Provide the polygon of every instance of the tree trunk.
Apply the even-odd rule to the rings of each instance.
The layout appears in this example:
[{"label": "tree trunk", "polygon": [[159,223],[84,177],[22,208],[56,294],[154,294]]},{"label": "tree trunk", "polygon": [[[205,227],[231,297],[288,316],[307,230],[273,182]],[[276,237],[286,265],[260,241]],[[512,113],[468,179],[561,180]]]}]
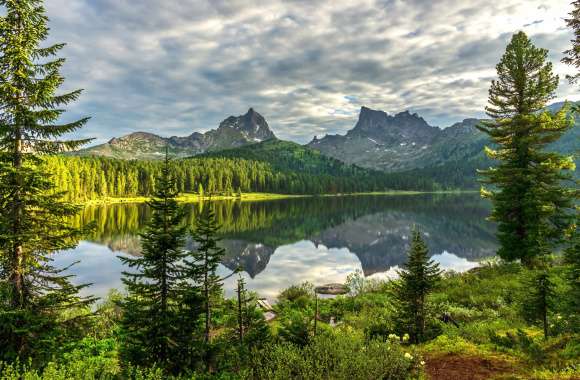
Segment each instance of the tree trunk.
[{"label": "tree trunk", "polygon": [[14,308],[23,308],[26,302],[24,279],[24,255],[22,243],[20,240],[22,220],[22,201],[21,196],[22,180],[20,170],[22,167],[22,140],[20,130],[17,128],[15,135],[13,165],[15,178],[13,184],[15,188],[12,204],[12,221],[13,245],[12,249],[10,281],[13,291],[11,303]]},{"label": "tree trunk", "polygon": [[210,321],[211,315],[210,296],[210,292],[208,260],[208,252],[205,252],[204,275],[204,285],[205,307],[205,333],[204,337],[205,345],[205,351],[206,371],[211,374],[212,370],[212,366],[211,363],[212,357],[209,345],[210,343],[210,335],[211,325]]},{"label": "tree trunk", "polygon": [[240,347],[243,345],[244,329],[243,323],[242,306],[242,290],[240,286],[240,284],[238,284],[237,294],[238,300],[238,331]]}]

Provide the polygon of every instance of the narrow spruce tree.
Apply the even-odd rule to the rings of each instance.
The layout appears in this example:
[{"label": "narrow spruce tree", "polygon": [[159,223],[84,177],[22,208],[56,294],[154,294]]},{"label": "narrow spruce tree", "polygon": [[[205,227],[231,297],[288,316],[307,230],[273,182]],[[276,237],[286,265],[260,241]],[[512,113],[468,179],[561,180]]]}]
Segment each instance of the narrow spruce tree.
[{"label": "narrow spruce tree", "polygon": [[211,337],[213,326],[213,313],[218,306],[222,295],[224,278],[220,277],[217,273],[218,267],[225,253],[224,249],[218,246],[220,240],[217,235],[218,231],[220,227],[217,222],[210,205],[206,204],[197,216],[191,234],[196,247],[184,261],[188,278],[192,281],[195,287],[199,292],[202,304],[203,339],[204,353],[203,361],[208,372],[212,371],[214,358]]},{"label": "narrow spruce tree", "polygon": [[480,124],[478,128],[489,135],[495,147],[486,147],[486,154],[492,159],[499,161],[499,166],[481,171],[482,183],[488,188],[482,188],[482,195],[491,199],[493,206],[491,218],[498,223],[498,238],[501,244],[497,255],[506,260],[521,260],[526,266],[532,266],[537,258],[548,253],[555,244],[560,243],[573,224],[573,200],[579,193],[570,184],[574,185],[570,172],[575,169],[573,159],[546,150],[547,145],[557,140],[569,129],[573,127],[573,121],[567,117],[568,107],[564,107],[554,115],[544,110],[548,101],[552,99],[559,80],[552,72],[552,64],[546,61],[548,52],[544,49],[536,48],[522,31],[513,36],[497,68],[498,80],[493,80],[489,92],[489,106],[485,109],[491,120]]},{"label": "narrow spruce tree", "polygon": [[549,334],[548,325],[548,315],[553,307],[555,296],[554,285],[550,279],[549,274],[547,270],[541,270],[536,273],[532,273],[527,281],[527,285],[528,291],[523,306],[524,316],[528,321],[533,323],[538,322],[542,325],[545,339],[547,339]]},{"label": "narrow spruce tree", "polygon": [[412,239],[407,261],[404,266],[404,270],[398,272],[400,276],[400,280],[394,284],[394,299],[397,312],[397,323],[401,332],[408,332],[409,334],[411,343],[419,343],[425,341],[426,324],[429,316],[427,305],[427,297],[437,284],[440,278],[441,272],[438,264],[429,259],[429,251],[419,231],[414,227],[412,234]]},{"label": "narrow spruce tree", "polygon": [[55,189],[49,173],[45,172],[42,165],[43,156],[77,148],[89,140],[66,140],[61,137],[82,127],[88,118],[60,125],[59,120],[64,111],[63,107],[79,98],[81,90],[60,94],[56,93],[65,80],[59,72],[65,60],[56,56],[65,44],[40,47],[48,36],[47,18],[41,0],[22,0],[16,1],[0,0],[1,13],[0,20],[0,117],[0,340],[0,360],[42,354],[45,348],[57,345],[73,331],[73,327],[86,318],[67,318],[64,312],[73,308],[84,307],[93,302],[93,298],[80,298],[77,293],[83,286],[73,286],[63,271],[52,264],[52,254],[58,251],[75,247],[83,232],[70,226],[69,218],[78,212],[77,207],[63,201],[63,194]]},{"label": "narrow spruce tree", "polygon": [[247,292],[245,286],[245,282],[241,275],[237,282],[237,287],[236,291],[237,295],[237,330],[238,342],[241,348],[244,343],[244,335],[248,328],[248,307]]},{"label": "narrow spruce tree", "polygon": [[[572,44],[571,48],[564,52],[565,56],[562,60],[562,62],[571,66],[577,69],[580,69],[580,0],[572,2],[573,9],[569,14],[569,18],[566,19],[567,26],[573,31],[575,39],[571,40]],[[576,73],[575,75],[570,75],[566,78],[572,83],[576,83],[580,77],[580,73]]]},{"label": "narrow spruce tree", "polygon": [[239,342],[245,351],[247,356],[251,353],[253,349],[261,347],[269,342],[271,337],[270,330],[262,312],[256,306],[257,296],[248,292],[244,279],[240,277],[237,288],[238,300],[238,308],[237,312],[238,316],[238,328],[237,333]]},{"label": "narrow spruce tree", "polygon": [[569,290],[568,294],[566,296],[566,304],[571,327],[575,331],[580,331],[580,232],[577,228],[570,240],[570,244],[565,251],[565,262],[568,266],[567,275]]},{"label": "narrow spruce tree", "polygon": [[127,297],[120,303],[124,313],[121,325],[121,354],[128,362],[141,365],[151,365],[155,364],[174,372],[180,369],[181,348],[176,342],[182,341],[181,320],[181,303],[183,296],[184,268],[181,263],[185,256],[184,246],[188,228],[184,225],[184,215],[182,207],[176,201],[175,179],[171,177],[169,162],[166,154],[165,164],[156,183],[157,190],[153,199],[148,203],[152,210],[152,217],[145,231],[141,234],[142,250],[142,257],[120,257],[123,263],[135,271],[123,273],[123,281],[128,292]]}]

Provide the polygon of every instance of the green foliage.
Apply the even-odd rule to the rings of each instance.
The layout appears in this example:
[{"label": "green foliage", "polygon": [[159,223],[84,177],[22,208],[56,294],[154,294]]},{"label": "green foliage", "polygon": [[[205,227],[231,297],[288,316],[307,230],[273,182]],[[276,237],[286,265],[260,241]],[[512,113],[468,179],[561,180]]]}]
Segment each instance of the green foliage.
[{"label": "green foliage", "polygon": [[[223,258],[225,250],[218,246],[219,238],[217,234],[220,227],[217,222],[210,204],[205,204],[198,219],[196,219],[191,235],[196,247],[184,261],[186,277],[194,284],[190,287],[193,292],[190,297],[194,300],[192,306],[200,315],[200,320],[204,323],[203,334],[203,347],[204,353],[203,358],[206,368],[210,373],[214,365],[216,346],[212,346],[211,334],[215,317],[215,309],[219,308],[223,290],[223,278],[217,275],[217,269]],[[199,310],[195,309],[197,304],[201,305]]]},{"label": "green foliage", "polygon": [[549,334],[548,327],[548,314],[553,310],[555,294],[554,285],[550,278],[549,274],[547,270],[541,270],[536,273],[532,272],[527,280],[526,288],[528,289],[527,296],[523,306],[523,312],[524,316],[528,321],[533,323],[538,321],[542,324],[544,332],[544,338],[547,339]]},{"label": "green foliage", "polygon": [[311,322],[314,316],[314,311],[308,313],[301,310],[291,310],[281,319],[278,331],[278,336],[283,342],[287,342],[300,347],[304,347],[310,342],[312,329],[311,326]]},{"label": "green foliage", "polygon": [[498,79],[493,81],[490,88],[489,105],[486,110],[492,120],[477,127],[489,135],[497,149],[485,148],[489,158],[500,161],[499,166],[481,172],[483,176],[482,182],[493,187],[483,191],[484,195],[492,200],[494,208],[491,216],[498,224],[498,238],[501,244],[498,255],[507,260],[521,259],[526,265],[533,265],[536,258],[548,254],[553,246],[561,242],[566,233],[571,228],[573,199],[579,195],[575,189],[566,187],[565,183],[574,182],[569,172],[574,170],[573,158],[545,151],[547,145],[558,140],[566,131],[573,127],[573,122],[567,115],[567,106],[554,114],[544,110],[549,100],[553,98],[559,79],[553,74],[551,63],[546,62],[548,50],[536,48],[522,31],[514,35],[497,67]]},{"label": "green foliage", "polygon": [[427,304],[427,297],[433,290],[439,281],[441,272],[438,265],[429,259],[429,254],[428,249],[418,230],[414,229],[412,234],[412,238],[408,261],[404,264],[404,270],[399,272],[401,278],[400,281],[394,283],[393,290],[397,312],[397,322],[401,333],[409,333],[411,338],[411,342],[416,343],[423,342],[426,337],[426,328],[432,317],[429,312],[429,308]]},{"label": "green foliage", "polygon": [[[185,244],[186,229],[183,225],[183,210],[175,200],[177,194],[174,189],[174,179],[170,177],[169,167],[167,160],[158,184],[158,189],[154,199],[148,203],[153,211],[152,218],[145,232],[141,234],[142,250],[142,257],[119,257],[134,272],[123,272],[123,281],[129,294],[120,304],[123,309],[122,330],[122,357],[127,361],[139,365],[156,363],[165,368],[178,372],[182,363],[178,359],[185,348],[177,344],[184,333],[180,324],[183,304],[184,289],[190,288],[185,282],[185,270],[182,264],[185,254],[183,248]],[[189,325],[195,324],[195,315],[192,313]]]},{"label": "green foliage", "polygon": [[295,345],[289,344],[275,345],[268,347],[257,354],[252,365],[255,376],[259,379],[334,379],[339,380],[362,379],[407,379],[411,373],[417,369],[418,363],[416,355],[404,352],[400,346],[392,342],[383,342],[374,340],[368,341],[361,335],[348,330],[342,330],[334,332],[322,334],[316,337],[302,349]]},{"label": "green foliage", "polygon": [[522,329],[518,329],[515,334],[508,331],[505,335],[502,336],[490,331],[490,342],[495,345],[507,348],[519,350],[530,356],[531,359],[537,362],[545,360],[545,353],[540,345]]},{"label": "green foliage", "polygon": [[[293,194],[313,194],[366,192],[392,190],[436,190],[427,180],[411,175],[388,174],[348,165],[327,157],[314,150],[293,143],[273,140],[245,147],[212,153],[191,158],[171,161],[172,175],[176,180],[175,187],[181,193],[197,193],[201,195],[238,195],[251,192]],[[120,197],[151,196],[155,190],[155,184],[164,163],[158,161],[124,160],[95,157],[58,156],[49,158],[44,164],[47,171],[53,174],[57,189],[67,192],[68,200],[83,201],[106,197]]]},{"label": "green foliage", "polygon": [[[572,1],[573,9],[569,14],[569,18],[566,19],[567,26],[572,30],[574,34],[574,38],[572,41],[572,47],[564,52],[565,56],[562,60],[562,62],[571,66],[578,70],[580,67],[580,0]],[[575,84],[580,77],[580,73],[568,76],[569,81]]]},{"label": "green foliage", "polygon": [[286,301],[296,303],[305,306],[313,300],[314,296],[314,285],[308,282],[303,283],[298,285],[292,285],[281,292],[278,296],[278,301],[282,302]]},{"label": "green foliage", "polygon": [[577,227],[572,236],[568,247],[565,252],[565,263],[567,264],[566,277],[566,282],[569,288],[564,298],[568,301],[565,304],[565,313],[570,321],[570,327],[576,332],[580,332],[580,232]]},{"label": "green foliage", "polygon": [[[72,205],[62,201],[63,194],[55,189],[50,177],[41,164],[44,155],[77,148],[87,141],[63,140],[63,135],[78,130],[87,122],[87,118],[65,124],[57,124],[64,111],[63,107],[77,99],[81,90],[63,94],[56,94],[64,79],[59,72],[65,60],[55,57],[64,44],[57,44],[46,47],[39,46],[48,38],[47,16],[40,0],[9,1],[1,0],[2,14],[0,18],[0,138],[0,360],[13,359],[17,356],[34,356],[40,361],[50,356],[52,348],[60,345],[76,335],[87,321],[86,306],[93,302],[93,298],[81,298],[76,294],[84,286],[74,286],[60,268],[52,266],[52,253],[74,247],[82,232],[72,227],[68,219],[79,210]],[[62,311],[73,310],[68,315]]]}]

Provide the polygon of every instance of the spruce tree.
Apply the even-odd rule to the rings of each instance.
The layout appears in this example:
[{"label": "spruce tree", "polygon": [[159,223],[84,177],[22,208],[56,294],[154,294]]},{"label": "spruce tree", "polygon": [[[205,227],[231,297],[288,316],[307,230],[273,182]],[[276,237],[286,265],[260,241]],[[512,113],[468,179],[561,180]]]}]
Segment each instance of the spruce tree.
[{"label": "spruce tree", "polygon": [[211,371],[213,367],[213,351],[211,339],[213,313],[219,305],[219,301],[222,295],[223,283],[224,278],[221,278],[217,273],[218,267],[225,253],[224,249],[218,246],[220,239],[216,236],[220,227],[217,222],[210,205],[206,204],[198,215],[191,233],[194,243],[195,241],[196,247],[185,261],[187,275],[199,292],[201,299],[202,307],[204,358],[205,366],[207,371]]},{"label": "spruce tree", "polygon": [[548,327],[548,313],[553,307],[555,295],[554,286],[551,281],[547,270],[540,270],[539,272],[533,273],[527,283],[527,292],[523,307],[525,318],[530,322],[540,322],[543,328],[544,338],[547,339],[549,334]]},{"label": "spruce tree", "polygon": [[237,319],[236,334],[238,342],[243,350],[248,354],[255,348],[266,344],[270,339],[270,331],[263,314],[256,306],[257,296],[248,292],[244,279],[240,277],[237,282],[237,287],[236,291],[237,295],[236,315]]},{"label": "spruce tree", "polygon": [[[572,42],[572,47],[564,52],[565,56],[562,60],[562,62],[571,66],[577,69],[580,69],[580,0],[575,0],[577,1],[572,2],[573,9],[566,20],[567,26],[572,29],[574,35],[574,39],[570,41]],[[580,73],[575,74],[567,77],[571,83],[576,83],[580,77]]]},{"label": "spruce tree", "polygon": [[67,318],[63,312],[68,309],[88,306],[94,299],[78,297],[79,286],[71,285],[70,278],[52,264],[52,254],[58,251],[75,247],[83,232],[69,225],[69,218],[78,211],[77,207],[63,201],[63,193],[58,192],[41,164],[46,155],[78,148],[89,140],[63,140],[63,135],[77,130],[87,123],[88,117],[60,125],[59,120],[64,111],[63,107],[79,98],[81,90],[60,94],[56,93],[65,80],[59,72],[65,60],[56,56],[65,44],[40,47],[48,36],[47,18],[41,0],[22,0],[16,1],[0,0],[2,11],[0,18],[0,150],[0,293],[0,360],[16,356],[41,355],[43,347],[49,347],[62,341],[68,334],[63,331],[73,332],[72,327],[86,318]]},{"label": "spruce tree", "polygon": [[183,298],[184,269],[182,262],[185,256],[184,247],[188,229],[183,222],[184,218],[183,208],[176,201],[175,179],[171,177],[169,162],[167,156],[160,176],[156,182],[156,194],[148,204],[152,210],[152,217],[145,230],[141,235],[142,249],[142,257],[120,257],[123,263],[135,271],[123,273],[123,281],[128,292],[127,296],[121,303],[124,312],[121,327],[122,348],[121,353],[126,360],[134,364],[145,365],[157,364],[172,371],[178,371],[180,367],[179,359],[182,348],[176,342],[182,341],[181,320],[181,302]]},{"label": "spruce tree", "polygon": [[399,271],[400,280],[394,284],[394,296],[397,313],[397,319],[400,331],[409,333],[411,343],[419,343],[425,341],[427,319],[428,319],[427,297],[437,284],[440,278],[441,272],[438,264],[429,259],[429,252],[427,247],[421,236],[421,233],[415,228],[412,233],[412,240],[407,262],[404,265],[404,270]]},{"label": "spruce tree", "polygon": [[565,251],[565,262],[568,266],[567,275],[569,290],[568,294],[566,296],[566,303],[570,324],[574,331],[580,331],[580,232],[577,228],[570,240],[570,244]]},{"label": "spruce tree", "polygon": [[530,267],[535,259],[549,252],[553,245],[559,243],[572,226],[573,198],[577,196],[577,191],[566,187],[566,182],[573,183],[570,172],[575,168],[572,157],[567,157],[545,150],[547,145],[559,139],[574,123],[567,117],[568,107],[564,107],[554,115],[544,110],[548,101],[553,99],[559,78],[553,74],[551,63],[546,62],[548,50],[536,48],[522,31],[513,36],[497,68],[498,80],[493,80],[489,92],[489,105],[485,110],[492,120],[481,124],[478,128],[489,135],[495,145],[494,149],[486,147],[486,153],[492,159],[500,161],[498,166],[481,172],[485,188],[481,190],[483,195],[491,199],[493,206],[491,218],[498,223],[498,238],[501,244],[497,255],[506,260],[520,260]]}]

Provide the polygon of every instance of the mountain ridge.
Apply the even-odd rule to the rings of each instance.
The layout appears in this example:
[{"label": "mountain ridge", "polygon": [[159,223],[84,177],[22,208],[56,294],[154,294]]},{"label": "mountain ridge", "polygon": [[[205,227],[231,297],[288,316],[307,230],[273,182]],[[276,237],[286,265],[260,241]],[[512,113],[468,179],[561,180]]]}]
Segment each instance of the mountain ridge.
[{"label": "mountain ridge", "polygon": [[164,137],[148,132],[134,132],[121,137],[112,138],[106,143],[80,150],[70,154],[84,156],[101,156],[124,159],[160,159],[164,157],[166,148],[172,157],[183,158],[211,151],[233,148],[269,140],[276,139],[264,117],[251,108],[245,114],[238,116],[229,116],[220,123],[217,129],[213,129],[204,133],[194,132],[188,136],[178,136]]},{"label": "mountain ridge", "polygon": [[[217,128],[204,133],[194,132],[190,136],[165,138],[148,132],[135,132],[126,136],[111,139],[108,143],[76,152],[75,155],[104,156],[125,159],[163,159],[167,147],[171,156],[181,158],[206,155],[248,159],[262,161],[270,159],[274,162],[284,161],[285,168],[296,166],[296,170],[304,170],[298,163],[305,154],[323,167],[333,168],[310,153],[313,151],[348,165],[399,176],[398,181],[406,184],[410,178],[423,177],[443,189],[454,188],[477,188],[476,171],[494,164],[483,154],[484,146],[491,144],[488,136],[475,127],[482,119],[468,118],[445,128],[432,126],[416,113],[405,111],[393,114],[363,106],[360,110],[359,117],[353,128],[342,135],[336,134],[314,139],[305,145],[278,140],[263,116],[251,108],[244,115],[228,117],[221,122]],[[580,129],[575,127],[550,147],[556,151],[568,154],[577,154]],[[546,108],[553,112],[562,107],[563,103],[555,103]],[[278,141],[282,143],[270,146],[261,144],[270,141]],[[237,149],[246,147],[251,149]]]}]

